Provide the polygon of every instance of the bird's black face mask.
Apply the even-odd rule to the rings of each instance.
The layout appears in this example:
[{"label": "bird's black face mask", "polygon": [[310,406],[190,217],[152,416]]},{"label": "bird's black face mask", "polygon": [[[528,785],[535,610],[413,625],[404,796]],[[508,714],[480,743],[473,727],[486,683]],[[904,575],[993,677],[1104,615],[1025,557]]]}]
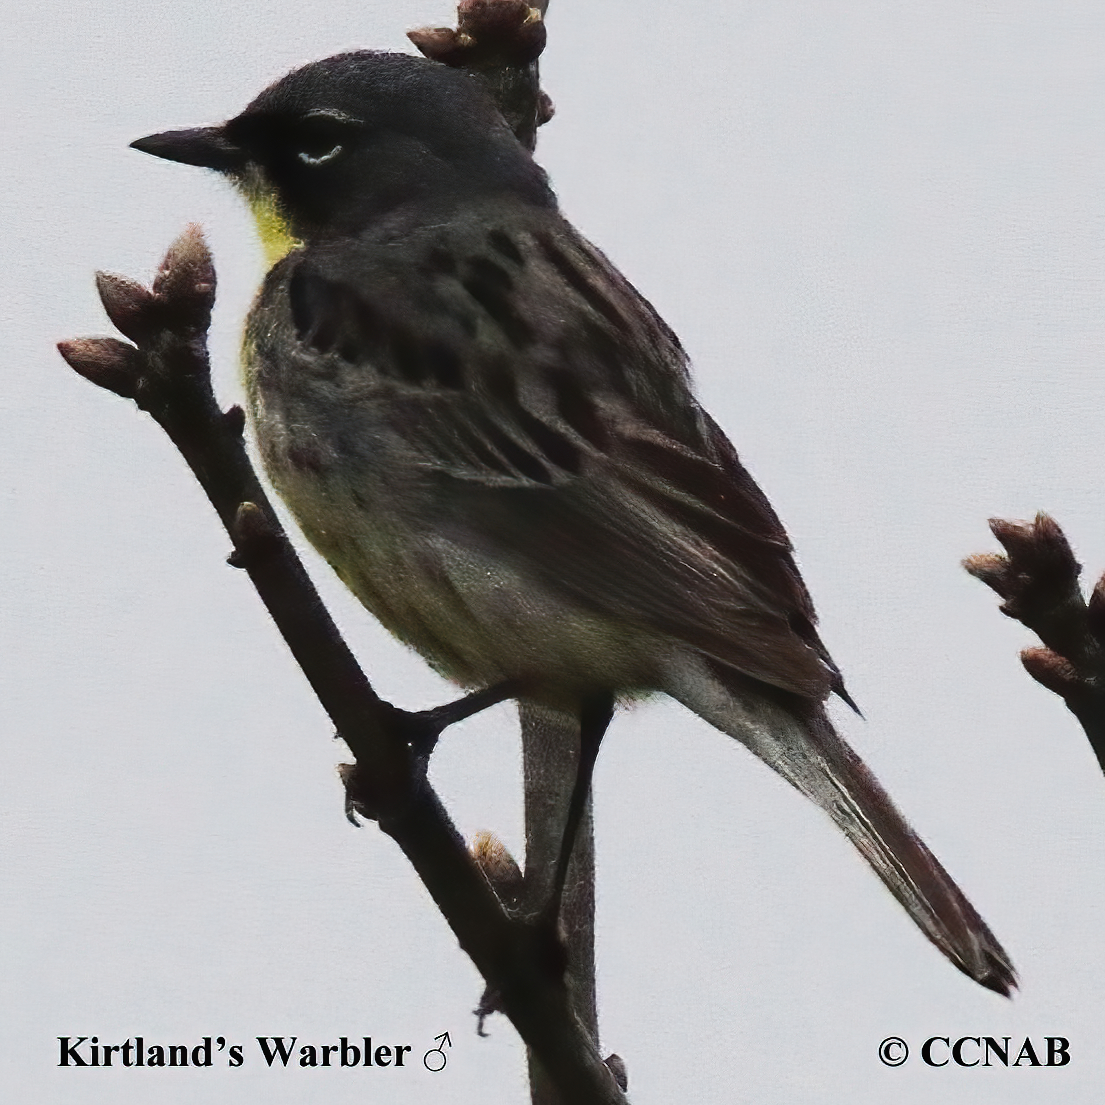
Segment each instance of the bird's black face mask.
[{"label": "bird's black face mask", "polygon": [[512,134],[483,85],[473,76],[405,55],[362,52],[329,58],[294,72],[264,91],[244,112],[224,125],[163,132],[137,140],[132,147],[165,159],[214,169],[235,180],[250,202],[269,253],[280,256],[293,241],[353,233],[407,202],[450,204],[475,195],[513,191],[545,205],[553,202],[545,176]]}]

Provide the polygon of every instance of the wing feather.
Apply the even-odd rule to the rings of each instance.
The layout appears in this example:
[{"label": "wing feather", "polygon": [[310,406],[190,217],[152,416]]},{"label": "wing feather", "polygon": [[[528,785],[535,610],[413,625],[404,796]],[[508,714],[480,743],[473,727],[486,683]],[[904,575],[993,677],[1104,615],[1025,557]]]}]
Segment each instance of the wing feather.
[{"label": "wing feather", "polygon": [[691,394],[686,354],[656,313],[604,256],[551,212],[501,213],[490,232],[475,219],[468,230],[454,223],[408,230],[400,250],[374,240],[358,251],[316,249],[296,265],[288,286],[296,335],[314,354],[352,367],[362,379],[357,401],[381,404],[426,480],[437,490],[435,526],[595,613],[672,636],[721,663],[773,686],[817,699],[841,687],[839,675],[816,633],[814,612],[781,523],[720,429],[703,412]]}]

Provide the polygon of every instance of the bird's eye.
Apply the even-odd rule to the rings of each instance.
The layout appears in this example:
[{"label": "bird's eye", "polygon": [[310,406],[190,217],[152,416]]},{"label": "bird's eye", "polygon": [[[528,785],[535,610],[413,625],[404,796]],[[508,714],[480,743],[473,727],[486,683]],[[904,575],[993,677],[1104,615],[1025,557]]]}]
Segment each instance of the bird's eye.
[{"label": "bird's eye", "polygon": [[347,150],[360,124],[342,113],[328,110],[319,110],[302,117],[295,128],[293,148],[297,158],[302,164],[314,167],[334,161]]},{"label": "bird's eye", "polygon": [[310,166],[320,165],[336,159],[343,151],[343,147],[340,143],[334,145],[327,149],[323,150],[319,147],[308,148],[297,151],[297,158],[304,164]]}]

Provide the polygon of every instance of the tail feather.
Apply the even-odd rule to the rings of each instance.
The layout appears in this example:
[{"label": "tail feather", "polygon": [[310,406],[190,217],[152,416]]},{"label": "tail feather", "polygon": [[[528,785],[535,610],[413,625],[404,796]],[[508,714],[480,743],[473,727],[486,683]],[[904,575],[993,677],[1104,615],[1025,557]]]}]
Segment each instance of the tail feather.
[{"label": "tail feather", "polygon": [[668,693],[722,731],[741,741],[791,784],[821,807],[847,836],[933,944],[962,972],[986,987],[1008,997],[1018,980],[1007,953],[932,853],[908,825],[874,775],[835,730],[820,706],[809,719],[802,719],[735,680],[720,679],[699,661],[674,668]]}]

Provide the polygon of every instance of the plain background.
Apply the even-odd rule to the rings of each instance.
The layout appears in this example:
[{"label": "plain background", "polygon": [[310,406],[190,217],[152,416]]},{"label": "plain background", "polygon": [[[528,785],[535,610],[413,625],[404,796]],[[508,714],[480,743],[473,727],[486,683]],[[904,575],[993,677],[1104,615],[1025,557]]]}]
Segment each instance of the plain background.
[{"label": "plain background", "polygon": [[[868,720],[845,719],[847,733],[1010,950],[1023,991],[1008,1003],[958,975],[920,935],[829,822],[744,751],[671,703],[650,703],[616,720],[598,765],[599,983],[604,1045],[626,1058],[634,1102],[969,1105],[1098,1101],[1105,1073],[1105,783],[1073,718],[1019,669],[1017,650],[1032,642],[958,562],[992,546],[985,519],[1054,513],[1094,577],[1105,564],[1105,274],[1105,14],[1097,1],[734,0],[731,4],[552,0],[544,81],[559,110],[538,144],[568,215],[621,266],[678,331],[695,360],[699,391],[787,522],[831,648]],[[138,135],[227,118],[289,67],[348,47],[404,48],[407,28],[450,21],[441,0],[154,4],[125,0],[82,6],[52,0],[8,10],[3,40],[2,511],[0,1086],[12,1102],[523,1102],[522,1048],[501,1017],[481,1041],[471,1015],[481,983],[396,847],[370,825],[357,833],[345,823],[329,727],[243,576],[224,565],[229,543],[179,458],[149,419],[71,374],[52,347],[59,338],[110,332],[92,289],[95,268],[150,278],[164,249],[190,219],[207,228],[221,280],[211,343],[221,395],[236,398],[239,327],[263,267],[244,206],[220,179],[126,149]],[[432,774],[463,832],[492,829],[520,850],[519,754],[511,709],[505,707],[447,734]],[[883,1068],[876,1048],[890,1034],[918,1046],[927,1036],[1068,1036],[1073,1061],[1063,1069]],[[240,1070],[59,1070],[58,1035],[136,1036],[167,1045],[220,1035],[248,1046]],[[282,1034],[321,1044],[363,1035],[424,1050],[446,1029],[454,1041],[447,1070],[265,1070],[253,1037]],[[382,694],[419,708],[452,692],[373,624],[313,557],[315,575]]]}]

